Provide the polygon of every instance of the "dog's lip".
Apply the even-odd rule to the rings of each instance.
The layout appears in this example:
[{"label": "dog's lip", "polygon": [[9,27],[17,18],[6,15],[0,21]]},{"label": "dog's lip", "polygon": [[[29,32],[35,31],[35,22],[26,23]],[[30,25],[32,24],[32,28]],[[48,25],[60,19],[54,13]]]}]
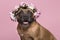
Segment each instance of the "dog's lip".
[{"label": "dog's lip", "polygon": [[27,22],[23,22],[23,24],[30,24]]}]

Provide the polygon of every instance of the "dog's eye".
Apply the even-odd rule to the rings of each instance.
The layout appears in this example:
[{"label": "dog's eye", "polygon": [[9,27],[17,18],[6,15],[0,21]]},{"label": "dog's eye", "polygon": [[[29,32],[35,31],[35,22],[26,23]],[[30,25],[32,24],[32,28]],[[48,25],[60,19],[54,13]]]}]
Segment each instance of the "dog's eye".
[{"label": "dog's eye", "polygon": [[22,10],[18,13],[20,14],[24,14],[24,12]]},{"label": "dog's eye", "polygon": [[17,14],[20,16],[22,16],[24,13],[22,10]]},{"label": "dog's eye", "polygon": [[28,10],[27,14],[30,16],[34,15],[33,14],[32,12]]}]

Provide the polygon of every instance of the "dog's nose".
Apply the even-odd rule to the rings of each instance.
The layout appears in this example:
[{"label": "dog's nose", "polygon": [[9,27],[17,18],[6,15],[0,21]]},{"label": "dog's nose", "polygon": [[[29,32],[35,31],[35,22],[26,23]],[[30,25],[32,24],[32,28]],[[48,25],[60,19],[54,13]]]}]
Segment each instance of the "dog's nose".
[{"label": "dog's nose", "polygon": [[28,16],[25,15],[24,18],[25,22],[26,21],[28,20]]},{"label": "dog's nose", "polygon": [[28,16],[24,16],[24,19],[28,19]]},{"label": "dog's nose", "polygon": [[28,15],[26,13],[24,16],[24,19],[28,19]]}]

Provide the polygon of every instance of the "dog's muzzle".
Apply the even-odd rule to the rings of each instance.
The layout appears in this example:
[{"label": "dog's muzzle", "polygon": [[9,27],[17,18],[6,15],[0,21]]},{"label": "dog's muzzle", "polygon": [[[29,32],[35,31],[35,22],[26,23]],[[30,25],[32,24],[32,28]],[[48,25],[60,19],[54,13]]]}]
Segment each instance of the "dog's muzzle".
[{"label": "dog's muzzle", "polygon": [[34,21],[34,20],[35,19],[30,16],[26,14],[26,15],[21,16],[20,14],[20,19],[17,20],[21,25],[23,28],[28,28],[30,24]]},{"label": "dog's muzzle", "polygon": [[23,17],[21,14],[20,19],[16,20],[21,24],[26,24],[24,25],[29,24],[31,24],[34,20],[34,18],[33,18],[26,14],[27,15],[23,15]]}]

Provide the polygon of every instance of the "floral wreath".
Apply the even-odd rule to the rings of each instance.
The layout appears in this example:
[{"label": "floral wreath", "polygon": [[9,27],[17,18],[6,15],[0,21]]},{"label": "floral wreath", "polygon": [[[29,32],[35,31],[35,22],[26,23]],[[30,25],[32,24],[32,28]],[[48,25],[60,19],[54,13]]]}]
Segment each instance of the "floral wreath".
[{"label": "floral wreath", "polygon": [[[16,11],[19,9],[17,8],[23,7],[27,7],[31,9],[32,11],[33,9],[35,19],[37,19],[41,13],[37,11],[37,9],[33,6],[35,5],[30,4],[32,5],[27,4],[23,2],[19,5],[17,6],[15,6],[14,11]],[[14,15],[13,10],[11,13],[10,11],[10,16],[11,20],[16,21],[17,21],[16,17]]]}]

